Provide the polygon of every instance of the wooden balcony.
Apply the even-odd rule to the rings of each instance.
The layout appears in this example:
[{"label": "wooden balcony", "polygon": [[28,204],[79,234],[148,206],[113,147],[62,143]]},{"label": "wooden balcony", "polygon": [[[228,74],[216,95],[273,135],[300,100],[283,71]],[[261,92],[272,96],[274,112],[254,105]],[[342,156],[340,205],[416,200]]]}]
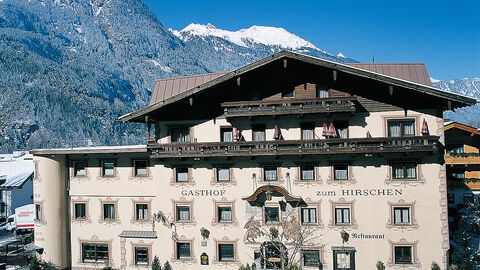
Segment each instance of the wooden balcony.
[{"label": "wooden balcony", "polygon": [[263,141],[229,142],[201,143],[183,143],[161,144],[148,144],[152,158],[171,158],[222,157],[249,156],[316,155],[348,154],[403,153],[416,152],[431,153],[438,150],[438,136],[418,136],[414,137],[405,137],[393,138],[389,137],[373,138],[329,139],[315,140]]},{"label": "wooden balcony", "polygon": [[455,165],[465,165],[476,164],[480,164],[480,156],[476,155],[469,156],[455,155],[451,155],[450,153],[446,153],[445,156],[445,162],[446,164]]},{"label": "wooden balcony", "polygon": [[289,115],[296,115],[322,113],[347,112],[356,112],[355,102],[357,97],[336,97],[334,98],[310,99],[291,99],[255,101],[241,102],[230,102],[222,103],[221,105],[224,110],[225,117],[243,117],[266,116]]}]

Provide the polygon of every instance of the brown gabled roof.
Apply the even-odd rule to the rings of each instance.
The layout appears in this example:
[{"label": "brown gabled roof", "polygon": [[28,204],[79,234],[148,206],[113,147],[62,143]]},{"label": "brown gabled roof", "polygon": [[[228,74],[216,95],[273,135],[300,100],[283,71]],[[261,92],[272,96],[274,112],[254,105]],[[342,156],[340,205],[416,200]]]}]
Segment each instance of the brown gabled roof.
[{"label": "brown gabled roof", "polygon": [[446,131],[455,128],[468,132],[478,135],[480,135],[480,131],[477,129],[473,127],[456,122],[452,122],[444,126],[444,130]]},{"label": "brown gabled roof", "polygon": [[220,72],[218,73],[212,73],[181,77],[165,79],[161,79],[156,81],[153,92],[150,98],[149,106],[160,102],[178,94],[186,91],[190,89],[194,88],[207,82],[222,76],[229,72]]},{"label": "brown gabled roof", "polygon": [[[226,73],[192,88],[180,88],[180,83],[177,92],[172,88],[170,92],[178,93],[163,100],[160,98],[167,95],[159,91],[155,94],[155,103],[153,102],[148,106],[137,111],[131,112],[119,117],[119,120],[125,122],[129,121],[140,122],[144,122],[146,116],[158,113],[160,109],[165,108],[177,102],[185,100],[194,96],[198,96],[203,95],[206,90],[211,89],[217,86],[226,84],[239,79],[239,77],[250,73],[255,70],[259,70],[265,67],[281,60],[285,61],[288,59],[316,67],[330,69],[348,76],[353,76],[356,78],[365,78],[372,81],[420,93],[438,101],[448,101],[449,105],[452,109],[465,106],[473,105],[477,103],[476,99],[438,89],[431,86],[407,80],[407,72],[395,73],[399,76],[404,76],[404,78],[400,78],[382,74],[376,71],[372,71],[366,68],[376,69],[380,71],[380,67],[367,65],[364,69],[350,65],[335,62],[310,56],[288,51],[281,51],[235,70]],[[413,80],[415,76],[410,76],[410,72],[408,72],[409,79]],[[165,90],[169,87],[165,83]],[[179,89],[185,89],[182,93]],[[385,72],[382,66],[381,71]],[[386,91],[383,87],[381,91]]]},{"label": "brown gabled roof", "polygon": [[428,73],[424,64],[422,63],[347,63],[347,65],[370,71],[381,74],[412,82],[432,87],[433,86]]},{"label": "brown gabled roof", "polygon": [[[423,63],[346,63],[346,65],[381,74],[416,83],[432,87],[431,81],[427,71]],[[181,77],[165,79],[160,79],[156,81],[152,95],[150,99],[149,106],[163,101],[171,97],[215,79],[230,72],[219,72]]]}]

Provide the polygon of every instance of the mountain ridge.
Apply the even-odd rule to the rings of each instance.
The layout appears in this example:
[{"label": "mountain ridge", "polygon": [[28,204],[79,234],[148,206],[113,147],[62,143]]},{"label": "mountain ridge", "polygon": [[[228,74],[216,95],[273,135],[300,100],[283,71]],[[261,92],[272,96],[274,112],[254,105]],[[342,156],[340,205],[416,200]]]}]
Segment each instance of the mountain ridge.
[{"label": "mountain ridge", "polygon": [[[10,152],[15,149],[62,147],[103,144],[108,145],[145,143],[145,127],[141,125],[120,123],[116,120],[119,116],[146,106],[156,79],[232,70],[267,56],[285,48],[273,41],[268,45],[247,39],[238,44],[220,37],[190,35],[188,41],[183,40],[167,29],[145,4],[138,0],[57,0],[53,1],[39,0],[3,0],[0,5],[0,82],[2,86],[0,104],[0,152]],[[299,47],[293,51],[341,63],[357,61],[323,51],[314,45]],[[447,85],[449,90],[463,89],[460,82],[456,85]],[[300,39],[296,44],[310,44],[294,34],[288,33]]]}]

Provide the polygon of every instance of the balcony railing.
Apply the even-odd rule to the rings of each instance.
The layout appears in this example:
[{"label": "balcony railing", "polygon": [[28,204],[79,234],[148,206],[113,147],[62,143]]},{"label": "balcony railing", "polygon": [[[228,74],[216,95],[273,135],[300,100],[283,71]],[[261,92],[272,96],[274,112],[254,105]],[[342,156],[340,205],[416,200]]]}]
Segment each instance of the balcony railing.
[{"label": "balcony railing", "polygon": [[324,113],[341,112],[356,112],[355,102],[357,97],[336,97],[334,98],[310,99],[288,99],[269,101],[270,100],[259,101],[237,102],[229,102],[223,103],[220,105],[224,108],[225,116],[228,117],[246,117],[270,115],[299,114]]},{"label": "balcony railing", "polygon": [[209,143],[182,143],[160,144],[149,144],[148,147],[151,151],[151,158],[215,157],[220,156],[265,156],[288,155],[317,155],[340,154],[362,154],[385,153],[433,152],[438,150],[438,136],[417,136],[415,137],[400,137],[362,138],[340,139],[304,140],[272,141],[221,142]]},{"label": "balcony railing", "polygon": [[476,155],[473,155],[469,156],[468,154],[462,155],[452,155],[448,153],[446,153],[445,156],[445,163],[448,164],[456,164],[460,165],[465,164],[465,165],[472,164],[480,164],[480,156]]}]

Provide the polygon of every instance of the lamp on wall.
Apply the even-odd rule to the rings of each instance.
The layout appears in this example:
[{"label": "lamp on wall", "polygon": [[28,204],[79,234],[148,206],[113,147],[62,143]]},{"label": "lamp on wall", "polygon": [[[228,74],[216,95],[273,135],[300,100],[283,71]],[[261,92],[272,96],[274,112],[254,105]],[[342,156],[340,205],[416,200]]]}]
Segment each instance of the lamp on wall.
[{"label": "lamp on wall", "polygon": [[344,230],[343,230],[340,232],[343,243],[348,242],[349,236],[349,234]]},{"label": "lamp on wall", "polygon": [[269,187],[265,194],[266,195],[266,199],[267,201],[271,201],[272,199],[272,191],[270,189],[270,187]]}]

